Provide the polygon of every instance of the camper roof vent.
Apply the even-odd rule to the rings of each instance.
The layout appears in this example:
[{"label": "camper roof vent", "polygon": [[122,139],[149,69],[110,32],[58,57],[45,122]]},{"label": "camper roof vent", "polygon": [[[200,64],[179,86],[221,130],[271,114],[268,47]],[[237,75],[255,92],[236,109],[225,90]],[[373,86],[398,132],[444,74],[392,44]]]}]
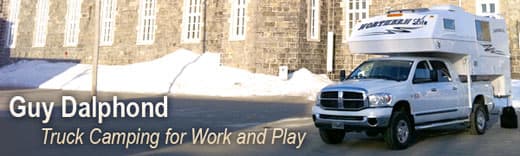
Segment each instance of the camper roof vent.
[{"label": "camper roof vent", "polygon": [[426,12],[430,10],[427,8],[418,8],[416,9],[408,9],[394,10],[388,11],[387,14],[402,13],[409,12],[413,13],[418,12]]},{"label": "camper roof vent", "polygon": [[465,11],[461,8],[453,5],[442,5],[438,6],[434,6],[430,9],[435,10],[445,10],[453,12],[463,12]]},{"label": "camper roof vent", "polygon": [[505,19],[500,15],[485,15],[487,16],[480,16],[483,17],[494,19]]}]

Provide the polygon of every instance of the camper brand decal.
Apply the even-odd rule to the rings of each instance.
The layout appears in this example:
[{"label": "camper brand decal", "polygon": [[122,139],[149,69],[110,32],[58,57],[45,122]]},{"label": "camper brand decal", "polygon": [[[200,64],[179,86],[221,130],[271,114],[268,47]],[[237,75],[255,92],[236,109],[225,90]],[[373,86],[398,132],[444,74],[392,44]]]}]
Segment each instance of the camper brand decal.
[{"label": "camper brand decal", "polygon": [[481,44],[486,52],[497,54],[501,54],[503,55],[505,54],[504,51],[498,50],[491,44]]},{"label": "camper brand decal", "polygon": [[363,36],[383,35],[388,34],[407,33],[410,33],[411,31],[412,30],[422,28],[420,27],[393,27],[393,29],[386,29],[386,31],[378,32],[373,32],[367,33]]},{"label": "camper brand decal", "polygon": [[426,16],[419,18],[397,19],[388,20],[384,20],[368,23],[363,24],[357,29],[360,30],[367,29],[384,26],[395,25],[408,25],[410,24],[415,26],[416,25],[427,25],[427,21],[425,19]]},{"label": "camper brand decal", "polygon": [[500,32],[505,33],[505,30],[500,28],[496,29],[494,29],[493,32],[496,33]]}]

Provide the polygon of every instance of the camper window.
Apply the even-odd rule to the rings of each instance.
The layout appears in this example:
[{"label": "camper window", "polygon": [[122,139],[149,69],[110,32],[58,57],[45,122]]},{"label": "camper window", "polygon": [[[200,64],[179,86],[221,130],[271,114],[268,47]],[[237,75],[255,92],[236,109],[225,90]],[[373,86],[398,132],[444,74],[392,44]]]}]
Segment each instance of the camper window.
[{"label": "camper window", "polygon": [[491,41],[490,33],[489,22],[485,21],[481,21],[477,20],[475,22],[476,30],[477,40],[480,41]]},{"label": "camper window", "polygon": [[445,19],[447,18],[443,19],[444,29],[449,30],[455,30],[455,21],[452,19]]}]

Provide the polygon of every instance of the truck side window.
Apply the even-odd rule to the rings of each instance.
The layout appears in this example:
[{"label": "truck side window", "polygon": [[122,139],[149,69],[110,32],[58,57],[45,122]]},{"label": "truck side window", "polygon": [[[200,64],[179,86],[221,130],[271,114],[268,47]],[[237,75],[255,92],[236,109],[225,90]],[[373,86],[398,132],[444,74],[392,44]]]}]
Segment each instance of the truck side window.
[{"label": "truck side window", "polygon": [[432,67],[435,72],[437,77],[437,81],[440,82],[451,82],[452,80],[451,76],[447,67],[442,61],[430,61],[430,63],[432,66]]},{"label": "truck side window", "polygon": [[419,62],[416,68],[414,76],[413,83],[423,83],[434,82],[434,78],[433,73],[434,73],[429,67],[427,62],[426,61],[422,61],[420,62]]}]

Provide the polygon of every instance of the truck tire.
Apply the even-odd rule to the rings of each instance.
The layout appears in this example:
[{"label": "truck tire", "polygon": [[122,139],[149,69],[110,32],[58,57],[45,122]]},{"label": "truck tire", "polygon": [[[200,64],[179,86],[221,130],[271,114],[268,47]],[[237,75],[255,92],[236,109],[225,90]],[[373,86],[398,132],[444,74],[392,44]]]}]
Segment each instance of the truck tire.
[{"label": "truck tire", "polygon": [[414,132],[414,128],[409,117],[406,113],[399,111],[398,112],[394,112],[394,113],[391,118],[388,128],[385,130],[384,135],[384,139],[389,148],[394,149],[404,149],[408,147],[412,141],[413,139]]},{"label": "truck tire", "polygon": [[480,135],[484,134],[486,130],[487,122],[486,116],[487,116],[485,109],[484,111],[484,106],[481,104],[476,104],[470,116],[470,134],[476,135]]},{"label": "truck tire", "polygon": [[337,130],[323,129],[319,129],[320,136],[323,141],[328,144],[338,144],[342,142],[344,138],[345,135],[345,131],[341,130]]}]

